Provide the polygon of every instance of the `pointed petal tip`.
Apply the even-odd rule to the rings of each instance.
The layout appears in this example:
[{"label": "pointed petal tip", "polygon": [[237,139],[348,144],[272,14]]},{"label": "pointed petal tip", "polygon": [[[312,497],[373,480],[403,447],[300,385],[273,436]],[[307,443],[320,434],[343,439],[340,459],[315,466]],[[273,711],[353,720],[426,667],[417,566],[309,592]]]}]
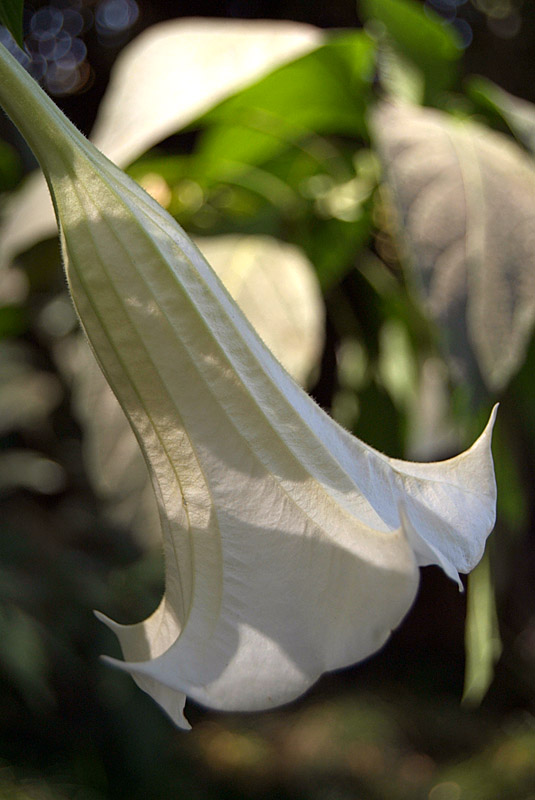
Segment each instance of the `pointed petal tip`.
[{"label": "pointed petal tip", "polygon": [[93,610],[94,616],[107,627],[115,633],[117,634],[118,629],[122,626],[115,622],[113,620],[97,610]]},{"label": "pointed petal tip", "polygon": [[492,524],[488,533],[490,534],[494,526],[496,513],[496,503],[497,489],[492,450],[492,436],[494,427],[497,417],[499,403],[496,403],[493,407],[487,423],[482,432],[472,445],[466,452],[469,456],[474,456],[474,454],[485,453],[484,460],[484,466],[487,472],[488,488],[487,495],[494,504],[494,510]]},{"label": "pointed petal tip", "polygon": [[428,563],[438,565],[450,579],[457,583],[460,592],[464,592],[464,588],[458,571],[451,561],[446,558],[443,554],[428,541],[424,540],[412,523],[409,517],[405,503],[400,500],[398,507],[402,531],[411,546],[416,552],[425,557]]},{"label": "pointed petal tip", "polygon": [[99,656],[99,660],[107,665],[118,669],[122,671],[130,671],[126,667],[126,662],[104,654]]},{"label": "pointed petal tip", "polygon": [[[140,674],[136,679],[136,665],[132,663],[127,662],[105,655],[100,655],[99,660],[106,665],[127,673],[137,682],[139,686],[155,700],[165,712],[176,727],[183,731],[189,731],[193,728],[184,715],[183,710],[184,701],[177,705],[174,691],[170,689],[171,698],[171,702],[164,702],[164,696],[161,696],[161,691],[158,691],[156,695],[151,691],[150,686],[145,685],[138,679],[144,675],[141,669]],[[165,687],[158,687],[163,690],[165,695]],[[104,615],[99,615],[104,618],[102,621],[106,619]],[[94,612],[97,616],[99,612]]]},{"label": "pointed petal tip", "polygon": [[490,445],[493,431],[500,403],[496,403],[492,409],[488,420],[482,432],[473,443],[465,452],[467,453],[471,453],[483,445]]},{"label": "pointed petal tip", "polygon": [[99,656],[100,661],[113,668],[129,674],[135,679],[136,677],[143,678],[154,678],[151,672],[151,666],[152,662],[132,662],[114,658],[114,657],[103,654]]},{"label": "pointed petal tip", "polygon": [[500,403],[498,401],[493,407],[488,421],[482,435],[486,433],[491,433],[493,429],[496,420],[499,407]]}]

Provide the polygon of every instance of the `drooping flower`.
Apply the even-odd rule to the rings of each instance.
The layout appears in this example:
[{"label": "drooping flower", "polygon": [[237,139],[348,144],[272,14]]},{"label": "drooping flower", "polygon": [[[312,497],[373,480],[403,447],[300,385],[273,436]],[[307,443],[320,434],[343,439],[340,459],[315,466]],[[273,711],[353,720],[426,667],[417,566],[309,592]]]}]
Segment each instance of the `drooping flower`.
[{"label": "drooping flower", "polygon": [[495,520],[495,485],[490,448],[492,420],[474,446],[458,457],[441,463],[419,464],[387,458],[342,430],[296,385],[255,334],[195,246],[166,212],[82,137],[4,49],[0,55],[0,100],[38,157],[53,196],[69,286],[83,326],[103,370],[130,421],[147,461],[159,506],[166,561],[166,591],[158,609],[146,621],[127,627],[100,616],[118,635],[126,662],[111,660],[159,702],[179,726],[188,727],[182,712],[186,696],[219,709],[263,709],[287,702],[307,689],[322,672],[354,663],[380,648],[411,606],[418,587],[418,565],[437,563],[454,579],[476,566]]}]

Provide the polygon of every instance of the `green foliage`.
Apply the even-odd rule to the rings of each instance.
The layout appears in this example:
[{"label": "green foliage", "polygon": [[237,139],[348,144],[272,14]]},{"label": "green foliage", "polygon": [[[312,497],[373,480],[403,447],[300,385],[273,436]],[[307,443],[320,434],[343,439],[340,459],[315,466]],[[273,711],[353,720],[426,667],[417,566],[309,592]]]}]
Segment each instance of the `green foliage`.
[{"label": "green foliage", "polygon": [[466,649],[468,654],[463,697],[463,702],[467,704],[479,704],[485,695],[493,679],[494,666],[502,651],[497,616],[489,553],[487,552],[480,563],[469,577],[469,587],[466,632]]},{"label": "green foliage", "polygon": [[358,6],[364,19],[368,21],[380,44],[391,43],[405,59],[422,72],[425,82],[427,102],[440,100],[440,93],[454,85],[457,73],[457,65],[462,53],[460,41],[454,29],[444,26],[440,17],[412,0],[363,0]]},{"label": "green foliage", "polygon": [[531,153],[535,155],[535,105],[525,100],[515,97],[487,79],[475,75],[467,83],[467,91],[470,97],[481,106],[484,111],[489,111],[502,118],[512,133]]},{"label": "green foliage", "polygon": [[225,163],[255,165],[271,158],[290,144],[306,140],[315,134],[362,136],[366,133],[365,115],[369,100],[374,63],[373,43],[365,33],[356,32],[337,37],[314,52],[276,70],[252,86],[224,101],[199,121],[205,132],[198,150],[199,157],[224,168]]},{"label": "green foliage", "polygon": [[8,29],[19,46],[23,47],[23,28],[22,30],[24,0],[0,0],[0,21]]},{"label": "green foliage", "polygon": [[22,168],[19,155],[15,149],[10,145],[0,140],[0,192],[9,191],[15,188],[19,182],[22,176]]}]

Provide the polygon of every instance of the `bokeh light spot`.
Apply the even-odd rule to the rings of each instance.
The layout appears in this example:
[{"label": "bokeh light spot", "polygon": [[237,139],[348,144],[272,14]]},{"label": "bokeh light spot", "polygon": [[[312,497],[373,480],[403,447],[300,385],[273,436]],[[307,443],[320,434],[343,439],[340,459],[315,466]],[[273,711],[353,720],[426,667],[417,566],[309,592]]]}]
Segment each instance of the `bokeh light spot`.
[{"label": "bokeh light spot", "polygon": [[98,33],[102,36],[113,36],[126,30],[134,24],[138,17],[139,11],[137,3],[133,0],[102,0],[97,7],[95,15],[95,22]]}]

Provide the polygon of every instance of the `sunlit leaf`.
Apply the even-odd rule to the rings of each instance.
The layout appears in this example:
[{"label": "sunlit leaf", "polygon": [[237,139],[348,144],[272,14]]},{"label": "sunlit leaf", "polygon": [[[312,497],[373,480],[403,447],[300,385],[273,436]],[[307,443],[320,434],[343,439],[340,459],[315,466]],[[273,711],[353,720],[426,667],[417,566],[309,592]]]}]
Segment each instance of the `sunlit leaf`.
[{"label": "sunlit leaf", "polygon": [[522,362],[535,320],[535,173],[531,161],[513,142],[474,123],[428,109],[382,104],[374,115],[374,129],[385,171],[385,177],[399,214],[400,242],[417,276],[427,311],[440,324],[456,374],[476,385],[480,372],[487,386],[494,391],[502,389]]},{"label": "sunlit leaf", "polygon": [[95,144],[114,161],[121,164],[129,163],[156,143],[182,128],[233,93],[258,80],[275,68],[321,45],[324,39],[323,32],[309,25],[283,21],[212,19],[197,18],[166,22],[148,29],[123,50],[112,71],[109,88],[99,110],[92,135]]},{"label": "sunlit leaf", "polygon": [[[113,68],[108,89],[100,107],[91,138],[110,159],[121,166],[126,166],[148,149],[185,126],[230,94],[257,80],[274,68],[321,45],[325,35],[313,26],[281,21],[187,19],[166,22],[148,29],[122,51]],[[56,225],[47,187],[41,173],[36,173],[29,178],[20,192],[8,206],[0,239],[0,263],[9,263],[17,253],[37,242],[54,234]]]},{"label": "sunlit leaf", "polygon": [[199,150],[200,156],[210,159],[253,164],[271,156],[290,141],[308,138],[314,133],[366,135],[365,117],[373,74],[374,48],[371,39],[364,33],[359,31],[334,38],[322,47],[274,71],[257,83],[225,101],[207,114],[201,122],[202,126],[211,125],[203,137]]}]

